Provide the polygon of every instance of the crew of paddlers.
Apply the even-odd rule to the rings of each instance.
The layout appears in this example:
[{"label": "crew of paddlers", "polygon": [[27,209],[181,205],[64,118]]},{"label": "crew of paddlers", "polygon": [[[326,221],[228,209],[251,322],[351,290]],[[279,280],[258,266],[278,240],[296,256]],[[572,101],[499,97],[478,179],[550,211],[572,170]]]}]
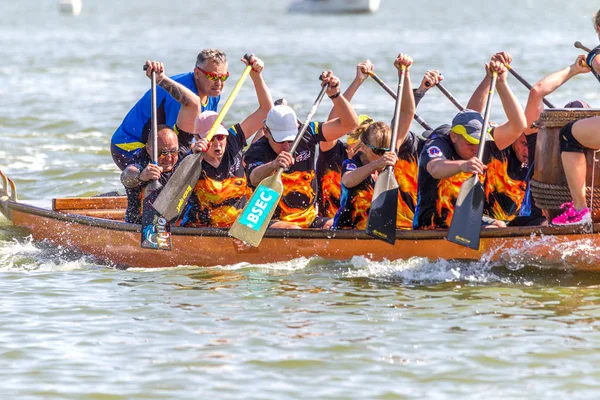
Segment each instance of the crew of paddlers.
[{"label": "crew of paddlers", "polygon": [[[214,128],[221,92],[229,76],[227,58],[221,50],[205,49],[198,54],[193,72],[167,77],[162,62],[147,61],[147,77],[155,75],[157,85],[156,110],[152,110],[150,90],[143,96],[127,115],[113,136],[111,143],[112,157],[122,171],[121,179],[128,197],[127,222],[140,223],[145,185],[156,179],[165,186],[185,157],[202,151],[201,174],[174,224],[195,227],[231,227],[259,183],[282,167],[283,192],[269,227],[284,228],[365,229],[378,176],[388,166],[393,166],[398,186],[397,229],[447,229],[450,225],[462,183],[477,173],[485,192],[482,228],[547,224],[564,225],[591,223],[591,214],[585,199],[586,149],[600,150],[600,116],[565,124],[560,133],[560,150],[572,201],[562,205],[563,213],[549,221],[532,200],[529,188],[534,161],[537,130],[534,124],[544,109],[543,99],[575,75],[591,72],[600,80],[600,45],[585,55],[579,55],[572,64],[543,78],[532,87],[524,111],[510,88],[507,77],[512,59],[508,52],[495,53],[482,69],[482,80],[464,108],[448,124],[417,134],[410,130],[417,106],[427,91],[439,84],[444,79],[439,71],[427,71],[417,89],[411,89],[410,70],[414,60],[407,54],[399,54],[393,63],[400,74],[405,74],[397,122],[376,121],[365,115],[357,115],[350,102],[363,82],[374,73],[375,66],[368,59],[357,65],[355,78],[343,93],[338,78],[330,71],[322,72],[322,84],[333,105],[327,121],[309,123],[293,155],[289,149],[303,125],[285,99],[273,101],[262,74],[265,63],[254,54],[241,61],[252,68],[249,74],[256,92],[259,107],[244,119],[228,127],[219,124]],[[495,87],[506,117],[506,122],[484,126],[483,114],[493,75],[497,75]],[[157,161],[152,163],[151,112],[157,114]],[[587,108],[587,103],[577,100],[567,103],[564,108]],[[600,10],[593,21],[600,38]],[[477,158],[480,141],[484,147],[483,158]],[[397,126],[395,144],[390,126]],[[205,140],[212,127],[214,135]]]}]

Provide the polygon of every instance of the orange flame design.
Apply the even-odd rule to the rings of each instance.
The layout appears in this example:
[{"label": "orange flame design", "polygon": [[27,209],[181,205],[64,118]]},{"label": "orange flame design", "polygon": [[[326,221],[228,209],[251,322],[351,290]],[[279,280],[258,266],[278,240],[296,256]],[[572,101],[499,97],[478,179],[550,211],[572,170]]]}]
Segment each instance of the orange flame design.
[{"label": "orange flame design", "polygon": [[[523,188],[524,181],[511,179],[508,174],[508,161],[499,160],[494,158],[488,165],[487,174],[487,179],[485,187],[485,194],[487,202],[492,193],[502,193],[511,199],[516,204],[515,211],[520,208],[525,196],[525,191]],[[514,219],[515,215],[508,215],[507,210],[504,210],[499,202],[495,201],[490,207],[493,215],[489,216],[499,220],[510,220]]]},{"label": "orange flame design", "polygon": [[232,205],[222,204],[230,199],[239,200],[246,196],[248,198],[251,192],[247,185],[246,179],[240,177],[228,178],[222,181],[213,180],[204,175],[204,179],[200,179],[197,183],[194,189],[194,194],[198,201],[200,210],[207,210],[211,221],[209,226],[218,227],[230,227],[237,217],[241,210]]},{"label": "orange flame design", "polygon": [[351,215],[352,221],[355,221],[356,225],[356,229],[362,230],[366,229],[368,218],[368,214],[371,206],[373,193],[373,189],[367,190],[358,191],[351,201],[352,209]]},{"label": "orange flame design", "polygon": [[337,212],[339,208],[338,204],[341,196],[341,175],[338,171],[328,170],[327,173],[322,176],[321,183],[321,191],[320,195],[321,199],[321,203],[325,205],[325,209],[320,211],[322,215],[329,218],[333,218]]},{"label": "orange flame design", "polygon": [[[455,205],[462,183],[473,176],[471,173],[466,173],[462,172],[446,179],[441,179],[438,184],[438,198],[436,204],[436,213],[441,216],[444,210],[448,210],[448,214],[445,220],[445,228],[449,227],[452,220]],[[431,228],[438,228],[432,219]],[[484,176],[478,177],[482,182]]]},{"label": "orange flame design", "polygon": [[[315,172],[296,171],[288,174],[282,174],[282,181],[284,189],[282,194],[282,198],[279,203],[280,213],[279,219],[283,221],[295,223],[303,228],[308,228],[313,222],[317,215],[317,210],[314,204],[314,200],[316,195],[311,185],[315,177]],[[294,208],[285,204],[284,198],[293,193],[298,193],[307,197],[309,206],[306,208]]]},{"label": "orange flame design", "polygon": [[409,160],[398,160],[394,167],[394,174],[399,186],[398,205],[396,224],[396,227],[400,229],[412,229],[412,225],[414,216],[414,207],[407,204],[402,197],[402,193],[409,194],[413,201],[413,206],[417,201],[418,164],[416,159],[411,157]]}]

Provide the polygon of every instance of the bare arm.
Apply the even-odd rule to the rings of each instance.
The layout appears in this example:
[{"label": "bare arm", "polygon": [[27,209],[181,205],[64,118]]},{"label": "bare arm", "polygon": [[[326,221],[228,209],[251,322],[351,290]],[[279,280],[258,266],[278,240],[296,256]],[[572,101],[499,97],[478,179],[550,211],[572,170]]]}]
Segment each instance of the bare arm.
[{"label": "bare arm", "polygon": [[[273,105],[273,101],[269,90],[263,78],[262,73],[264,66],[263,61],[252,55],[250,57],[250,65],[252,65],[252,69],[250,73],[251,78],[255,87],[257,97],[259,104],[259,108],[240,123],[243,131],[247,139],[261,128],[266,117]],[[245,64],[248,62],[244,59],[241,59]]]},{"label": "bare arm", "polygon": [[530,91],[525,111],[527,126],[525,130],[526,135],[537,132],[537,128],[531,128],[532,123],[537,120],[544,109],[543,101],[544,97],[550,94],[571,78],[576,75],[589,72],[590,70],[585,63],[585,55],[580,55],[571,66],[564,68],[545,77],[534,85]]},{"label": "bare arm", "polygon": [[505,65],[497,62],[496,66],[505,72],[499,73],[499,76],[496,87],[508,120],[494,129],[494,138],[496,146],[501,150],[508,147],[514,143],[523,132],[526,127],[526,119],[522,107],[514,95],[509,86],[506,79],[507,71]]},{"label": "bare arm", "polygon": [[396,163],[397,159],[395,152],[386,152],[382,157],[354,170],[345,172],[342,177],[341,182],[345,187],[350,188],[357,186],[370,176],[374,172],[389,165],[392,166]]},{"label": "bare arm", "polygon": [[407,59],[403,62],[409,63],[406,70],[405,75],[404,85],[402,93],[402,100],[398,125],[398,133],[395,146],[397,151],[406,139],[411,126],[412,121],[416,111],[415,101],[413,91],[411,87],[410,75],[409,71],[412,64],[412,58],[406,55]]},{"label": "bare arm", "polygon": [[429,161],[426,168],[430,175],[436,179],[443,179],[448,178],[462,172],[466,172],[476,174],[482,174],[487,167],[476,157],[474,157],[468,160],[450,160],[441,158],[435,159]]},{"label": "bare arm", "polygon": [[268,163],[259,166],[253,169],[249,177],[250,182],[253,187],[255,187],[259,185],[261,181],[267,177],[272,175],[277,169],[277,165],[274,160]]},{"label": "bare arm", "polygon": [[322,124],[322,131],[323,135],[327,141],[332,141],[339,138],[348,133],[353,131],[358,125],[358,116],[348,101],[344,96],[339,95],[339,79],[332,74],[330,70],[327,72],[323,73],[323,84],[328,84],[326,92],[329,97],[332,98],[335,110],[339,117],[328,121]]}]

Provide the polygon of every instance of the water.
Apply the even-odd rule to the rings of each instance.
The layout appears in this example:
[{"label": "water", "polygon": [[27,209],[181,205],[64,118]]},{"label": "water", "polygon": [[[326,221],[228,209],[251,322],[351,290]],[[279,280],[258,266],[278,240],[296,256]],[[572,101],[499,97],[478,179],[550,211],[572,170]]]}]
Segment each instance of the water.
[{"label": "water", "polygon": [[[0,225],[0,392],[3,398],[35,399],[292,398],[440,398],[596,398],[599,387],[600,274],[571,271],[567,268],[543,269],[517,257],[498,263],[466,263],[421,259],[375,263],[361,256],[343,263],[307,258],[268,265],[226,266],[207,270],[196,267],[149,270],[118,270],[70,249],[37,243],[2,219]],[[200,48],[219,47],[229,55],[232,82],[243,70],[238,58],[251,51],[266,61],[265,78],[275,98],[284,97],[304,116],[319,91],[317,77],[322,69],[332,69],[346,85],[353,79],[355,63],[369,57],[375,64],[377,74],[391,86],[397,77],[391,62],[399,51],[413,55],[412,82],[415,87],[426,69],[441,69],[445,85],[464,105],[483,76],[483,65],[495,51],[507,50],[514,56],[513,67],[531,83],[572,63],[579,52],[571,45],[576,39],[592,47],[598,42],[590,21],[598,3],[589,1],[567,2],[534,0],[494,3],[474,1],[384,1],[378,14],[361,16],[306,16],[285,14],[286,1],[162,1],[128,2],[85,0],[82,15],[75,18],[59,15],[56,1],[14,1],[1,0],[0,29],[0,169],[16,181],[22,200],[93,194],[121,188],[108,150],[111,134],[134,102],[150,85],[141,68],[146,59],[158,59],[173,74],[190,70]],[[393,100],[373,82],[366,81],[352,101],[358,111],[388,121],[393,113]],[[590,76],[576,76],[549,97],[557,106],[579,97],[598,107],[597,82]],[[456,109],[438,92],[430,90],[417,112],[433,126],[450,121]],[[235,123],[257,107],[251,84],[245,85],[225,121]],[[579,242],[563,252],[587,258],[596,251]],[[509,78],[512,88],[524,106],[528,93],[516,80]],[[491,119],[504,121],[498,100]],[[326,101],[316,116],[325,119],[329,105]],[[234,84],[228,81],[225,97]]]}]

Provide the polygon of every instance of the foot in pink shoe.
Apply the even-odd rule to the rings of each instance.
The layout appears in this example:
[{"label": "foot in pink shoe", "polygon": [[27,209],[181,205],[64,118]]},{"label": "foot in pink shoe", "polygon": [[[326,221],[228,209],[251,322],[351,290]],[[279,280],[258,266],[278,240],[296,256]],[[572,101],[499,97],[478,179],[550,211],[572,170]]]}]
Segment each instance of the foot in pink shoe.
[{"label": "foot in pink shoe", "polygon": [[592,223],[591,214],[589,208],[585,208],[581,210],[575,210],[571,204],[562,214],[556,217],[552,221],[552,225],[576,225]]}]

